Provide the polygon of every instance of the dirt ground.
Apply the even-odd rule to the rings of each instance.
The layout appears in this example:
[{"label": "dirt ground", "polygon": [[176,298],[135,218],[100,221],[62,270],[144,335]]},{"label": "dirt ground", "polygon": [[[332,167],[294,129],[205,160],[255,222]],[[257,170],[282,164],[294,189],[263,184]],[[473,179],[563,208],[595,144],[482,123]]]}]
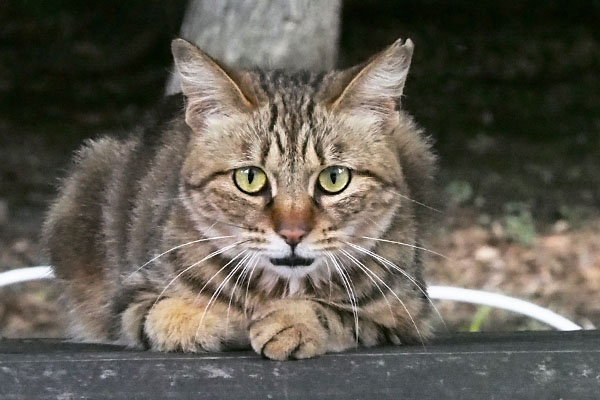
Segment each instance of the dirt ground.
[{"label": "dirt ground", "polygon": [[[427,265],[429,283],[483,289],[508,294],[546,306],[588,328],[600,327],[600,95],[600,31],[596,23],[600,16],[598,1],[582,2],[579,7],[567,7],[567,2],[522,2],[518,5],[504,5],[485,0],[476,7],[453,1],[404,2],[403,8],[374,1],[345,1],[340,63],[347,66],[364,59],[399,37],[411,37],[417,46],[403,104],[435,140],[440,161],[438,213],[433,211],[434,234],[427,246],[446,257],[430,256]],[[152,7],[143,15],[109,1],[87,9],[67,2],[56,8],[25,2],[7,2],[0,6],[1,19],[8,22],[0,31],[0,77],[0,270],[45,263],[37,238],[43,214],[70,155],[84,139],[107,133],[120,135],[132,128],[162,93],[169,66],[168,42],[177,32],[184,2]],[[36,282],[0,289],[0,337],[64,336],[65,317],[52,282]],[[463,304],[442,302],[438,306],[450,330],[490,330],[547,329],[542,324],[505,312]]]}]

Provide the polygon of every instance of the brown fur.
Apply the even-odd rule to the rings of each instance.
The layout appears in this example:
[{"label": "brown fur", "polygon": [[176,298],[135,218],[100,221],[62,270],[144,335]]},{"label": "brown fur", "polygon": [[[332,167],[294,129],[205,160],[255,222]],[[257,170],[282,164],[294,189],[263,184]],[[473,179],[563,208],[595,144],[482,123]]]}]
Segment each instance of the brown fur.
[{"label": "brown fur", "polygon": [[[396,42],[364,66],[324,75],[278,71],[231,71],[181,39],[173,42],[173,53],[181,77],[184,97],[172,97],[146,128],[126,140],[105,138],[89,142],[78,155],[45,222],[44,235],[57,276],[63,280],[75,336],[90,341],[117,341],[163,351],[196,351],[251,347],[271,359],[305,358],[362,344],[419,342],[431,335],[427,321],[430,309],[422,276],[420,244],[427,227],[423,203],[428,203],[435,164],[429,141],[399,105],[412,54],[412,42]],[[267,176],[267,187],[254,196],[243,193],[233,182],[233,170],[250,166],[261,168]],[[344,191],[331,195],[318,188],[318,174],[329,165],[349,167],[352,179]]]}]

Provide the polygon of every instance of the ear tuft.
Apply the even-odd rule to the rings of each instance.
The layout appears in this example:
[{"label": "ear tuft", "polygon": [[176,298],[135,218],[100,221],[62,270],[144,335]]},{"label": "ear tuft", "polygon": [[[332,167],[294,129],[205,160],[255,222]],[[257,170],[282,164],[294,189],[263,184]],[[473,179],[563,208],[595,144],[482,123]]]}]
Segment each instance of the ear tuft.
[{"label": "ear tuft", "polygon": [[176,63],[180,64],[184,64],[193,60],[194,56],[198,54],[199,49],[190,43],[182,39],[178,38],[172,41],[171,46],[172,53]]},{"label": "ear tuft", "polygon": [[208,118],[216,116],[230,116],[234,114],[246,112],[252,109],[253,105],[244,94],[232,77],[212,58],[192,44],[182,39],[174,39],[171,44],[172,52],[177,70],[181,78],[182,93],[187,97],[186,116],[186,121],[192,129],[200,129]]},{"label": "ear tuft", "polygon": [[363,112],[380,114],[384,116],[394,111],[401,97],[410,67],[414,46],[413,42],[408,38],[404,43],[400,39],[376,56],[356,74],[340,95],[332,104],[332,108],[337,111]]}]

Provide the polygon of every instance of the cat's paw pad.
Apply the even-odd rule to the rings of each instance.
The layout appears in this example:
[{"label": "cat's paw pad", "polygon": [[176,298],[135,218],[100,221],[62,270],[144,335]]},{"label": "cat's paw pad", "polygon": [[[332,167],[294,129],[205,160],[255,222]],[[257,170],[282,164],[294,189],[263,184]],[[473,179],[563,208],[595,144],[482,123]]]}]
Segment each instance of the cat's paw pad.
[{"label": "cat's paw pad", "polygon": [[250,326],[249,332],[251,345],[256,352],[267,358],[275,360],[300,359],[312,357],[326,353],[326,348],[327,334],[316,320],[294,321],[292,316],[284,312],[275,312],[262,319],[254,321]]}]

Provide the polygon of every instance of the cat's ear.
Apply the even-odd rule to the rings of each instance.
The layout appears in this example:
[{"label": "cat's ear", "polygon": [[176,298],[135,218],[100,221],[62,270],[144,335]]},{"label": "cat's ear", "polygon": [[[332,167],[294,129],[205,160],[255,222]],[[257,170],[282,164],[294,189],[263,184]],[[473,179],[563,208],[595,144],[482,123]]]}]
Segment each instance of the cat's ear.
[{"label": "cat's ear", "polygon": [[385,118],[395,112],[398,107],[410,66],[414,46],[411,40],[407,39],[404,43],[399,39],[384,51],[377,55],[361,68],[353,68],[347,72],[344,80],[348,83],[341,89],[340,94],[331,103],[331,108],[335,111],[344,111],[356,114],[367,113]]},{"label": "cat's ear", "polygon": [[255,105],[250,97],[246,95],[232,73],[226,71],[224,66],[219,65],[216,61],[192,44],[182,39],[175,39],[172,43],[172,51],[176,67],[181,79],[182,92],[187,97],[186,112],[186,123],[193,129],[201,129],[209,117],[226,117],[251,111]]}]

